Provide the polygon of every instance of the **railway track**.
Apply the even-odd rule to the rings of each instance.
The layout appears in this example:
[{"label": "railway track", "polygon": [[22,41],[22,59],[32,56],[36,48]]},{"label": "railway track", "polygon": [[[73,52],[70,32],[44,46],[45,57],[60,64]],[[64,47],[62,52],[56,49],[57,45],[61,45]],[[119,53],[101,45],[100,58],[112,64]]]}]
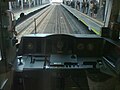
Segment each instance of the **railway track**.
[{"label": "railway track", "polygon": [[37,19],[38,18],[47,11],[50,7],[45,8],[42,12],[41,10],[41,12],[34,15],[20,24],[16,26],[16,29],[18,33],[18,35],[26,29],[29,27],[27,26],[29,26],[33,23],[35,18]]},{"label": "railway track", "polygon": [[43,12],[39,13],[38,13],[32,17],[25,21],[21,24],[16,27],[18,33],[17,38],[19,39],[25,34],[29,34],[34,32],[35,28],[35,21],[36,23],[36,28],[37,28],[48,14],[51,10],[52,8],[53,7],[50,7],[46,8]]},{"label": "railway track", "polygon": [[77,20],[75,20],[75,17],[74,17],[67,11],[62,7],[59,5],[55,5],[55,8],[53,12],[52,10],[52,14],[49,14],[47,18],[46,16],[46,19],[42,22],[41,26],[38,27],[39,31],[39,33],[53,33],[62,34],[66,33],[75,34],[86,34],[91,33],[88,29],[87,27],[82,24]]},{"label": "railway track", "polygon": [[[55,8],[53,12],[51,12],[53,13],[49,15],[49,18],[48,16],[44,22],[43,20],[44,24],[44,28],[45,27],[42,31],[42,32],[38,32],[41,33],[55,33],[59,34],[64,33],[70,33],[71,29],[71,27],[67,21],[66,16],[65,18],[64,12],[61,6],[59,5],[55,5]],[[39,27],[39,30],[41,31],[40,29],[43,27]]]},{"label": "railway track", "polygon": [[66,33],[75,34],[86,34],[91,33],[83,24],[79,24],[81,23],[74,18],[76,17],[74,17],[70,14],[69,13],[69,12],[65,10],[62,6],[58,5],[52,5],[49,7],[45,8],[45,10],[42,10],[44,11],[38,13],[32,17],[28,19],[29,20],[23,22],[22,24],[17,27],[18,34],[17,38],[20,39],[21,39],[22,36],[26,34],[35,33],[53,33],[62,34]]}]

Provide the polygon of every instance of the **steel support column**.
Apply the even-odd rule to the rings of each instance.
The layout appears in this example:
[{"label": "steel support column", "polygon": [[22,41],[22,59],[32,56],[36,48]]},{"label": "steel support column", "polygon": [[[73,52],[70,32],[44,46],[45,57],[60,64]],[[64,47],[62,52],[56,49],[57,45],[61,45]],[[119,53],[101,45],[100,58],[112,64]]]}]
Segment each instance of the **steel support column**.
[{"label": "steel support column", "polygon": [[23,0],[21,0],[21,9],[22,11],[24,7],[23,2],[24,4]]},{"label": "steel support column", "polygon": [[13,3],[9,2],[9,10],[12,10],[12,4]]},{"label": "steel support column", "polygon": [[31,2],[32,1],[28,0],[29,5],[29,9],[31,6]]},{"label": "steel support column", "polygon": [[39,5],[39,0],[37,0],[37,5]]}]

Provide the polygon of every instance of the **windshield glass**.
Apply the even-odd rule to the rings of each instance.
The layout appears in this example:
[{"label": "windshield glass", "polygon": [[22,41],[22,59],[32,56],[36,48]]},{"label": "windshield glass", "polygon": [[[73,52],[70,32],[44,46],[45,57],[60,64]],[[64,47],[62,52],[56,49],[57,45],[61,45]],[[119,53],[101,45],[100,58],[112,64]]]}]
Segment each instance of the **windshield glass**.
[{"label": "windshield glass", "polygon": [[[32,33],[51,33],[64,34],[62,33],[68,34],[66,33],[75,34],[94,34],[101,35],[101,27],[103,27],[105,22],[106,22],[105,20],[107,17],[109,2],[110,1],[102,0],[62,0],[58,0],[49,1],[37,2],[34,0],[19,0],[15,1],[9,2],[9,7],[14,14],[16,18],[16,30],[18,33],[18,37],[20,40],[21,36]],[[92,22],[94,21],[95,23]],[[45,9],[42,9],[43,8]],[[24,31],[26,32],[23,32]]]}]

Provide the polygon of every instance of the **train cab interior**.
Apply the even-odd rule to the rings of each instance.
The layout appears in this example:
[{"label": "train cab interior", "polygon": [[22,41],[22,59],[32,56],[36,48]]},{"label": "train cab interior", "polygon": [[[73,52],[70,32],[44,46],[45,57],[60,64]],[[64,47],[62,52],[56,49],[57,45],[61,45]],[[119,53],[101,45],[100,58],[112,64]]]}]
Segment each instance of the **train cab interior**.
[{"label": "train cab interior", "polygon": [[[11,31],[10,23],[14,23],[5,20],[11,20],[4,17],[6,13],[2,13],[8,9],[8,5],[9,1],[15,1],[13,0],[3,0],[0,4],[0,90],[120,90],[120,8],[120,4],[119,0],[108,0],[112,5],[108,7],[109,15],[106,15],[106,21],[101,29],[101,35],[91,34],[69,34],[65,33],[61,34],[50,33],[40,34],[42,33],[34,34],[23,35],[19,43],[16,37],[16,32],[14,27],[12,28],[13,30]],[[10,18],[9,14],[7,18]]]}]

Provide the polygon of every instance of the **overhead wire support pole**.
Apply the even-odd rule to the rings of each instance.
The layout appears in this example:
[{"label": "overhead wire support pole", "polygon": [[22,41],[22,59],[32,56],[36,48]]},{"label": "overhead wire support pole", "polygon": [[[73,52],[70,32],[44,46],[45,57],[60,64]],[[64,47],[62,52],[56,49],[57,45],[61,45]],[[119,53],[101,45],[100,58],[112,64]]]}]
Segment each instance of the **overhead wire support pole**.
[{"label": "overhead wire support pole", "polygon": [[36,18],[34,18],[35,30],[35,34],[37,34],[36,22]]}]

